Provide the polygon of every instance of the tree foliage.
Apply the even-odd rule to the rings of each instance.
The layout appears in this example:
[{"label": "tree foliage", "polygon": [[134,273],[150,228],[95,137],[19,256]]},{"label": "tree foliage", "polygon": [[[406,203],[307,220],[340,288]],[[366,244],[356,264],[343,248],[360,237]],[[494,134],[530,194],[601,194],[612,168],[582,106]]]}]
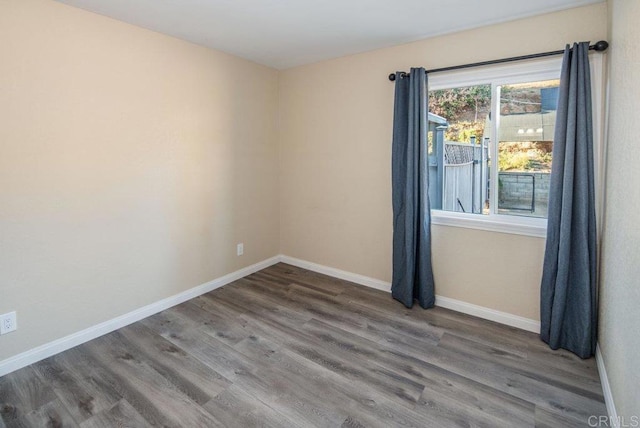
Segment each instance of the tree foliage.
[{"label": "tree foliage", "polygon": [[429,98],[429,111],[445,118],[451,122],[456,122],[462,120],[466,113],[470,111],[474,111],[474,121],[478,121],[478,114],[480,110],[490,108],[491,96],[491,85],[479,85],[466,87],[430,91]]},{"label": "tree foliage", "polygon": [[450,124],[445,133],[445,139],[448,141],[467,142],[471,142],[471,137],[476,136],[476,142],[480,142],[484,134],[485,120],[481,121],[461,121]]},{"label": "tree foliage", "polygon": [[479,140],[484,135],[485,117],[481,114],[490,110],[491,98],[491,85],[480,85],[475,86],[429,91],[429,111],[446,119],[449,123],[449,127],[445,133],[445,138],[450,141],[470,142],[470,137],[474,136]]}]

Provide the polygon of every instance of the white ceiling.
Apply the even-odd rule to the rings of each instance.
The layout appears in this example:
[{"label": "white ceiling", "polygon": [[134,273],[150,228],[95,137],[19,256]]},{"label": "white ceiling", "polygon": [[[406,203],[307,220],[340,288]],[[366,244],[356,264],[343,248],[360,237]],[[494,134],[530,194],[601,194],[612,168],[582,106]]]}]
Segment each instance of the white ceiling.
[{"label": "white ceiling", "polygon": [[139,26],[233,54],[262,64],[281,69],[408,42],[438,35],[573,7],[599,2],[604,0],[57,0],[62,2]]}]

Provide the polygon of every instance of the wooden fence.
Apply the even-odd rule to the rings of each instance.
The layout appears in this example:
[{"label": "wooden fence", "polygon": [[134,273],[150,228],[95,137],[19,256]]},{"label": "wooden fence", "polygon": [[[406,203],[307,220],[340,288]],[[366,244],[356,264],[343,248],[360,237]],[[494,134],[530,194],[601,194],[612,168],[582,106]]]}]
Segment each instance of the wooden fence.
[{"label": "wooden fence", "polygon": [[432,150],[429,157],[429,195],[431,208],[451,211],[473,213],[482,213],[488,198],[488,184],[489,180],[488,159],[488,138],[477,143],[473,137],[471,144],[467,143],[444,141],[444,132],[447,128],[445,120],[442,124],[439,117],[430,115],[431,146]]}]

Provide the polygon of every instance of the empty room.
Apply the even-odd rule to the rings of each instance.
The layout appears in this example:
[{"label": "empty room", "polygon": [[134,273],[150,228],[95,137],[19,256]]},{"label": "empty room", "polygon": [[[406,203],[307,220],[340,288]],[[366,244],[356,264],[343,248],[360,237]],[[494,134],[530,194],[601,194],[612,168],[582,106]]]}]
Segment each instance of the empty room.
[{"label": "empty room", "polygon": [[640,427],[640,171],[635,160],[640,157],[640,0],[399,0],[394,2],[375,0],[0,0],[0,427]]}]

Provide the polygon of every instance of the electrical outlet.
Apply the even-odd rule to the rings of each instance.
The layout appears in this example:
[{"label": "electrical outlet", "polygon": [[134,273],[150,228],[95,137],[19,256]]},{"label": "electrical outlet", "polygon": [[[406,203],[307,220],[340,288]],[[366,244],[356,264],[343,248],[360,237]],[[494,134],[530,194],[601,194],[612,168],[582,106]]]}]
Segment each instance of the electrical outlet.
[{"label": "electrical outlet", "polygon": [[0,316],[0,335],[6,334],[16,330],[17,328],[17,320],[16,311],[1,315]]},{"label": "electrical outlet", "polygon": [[239,243],[238,245],[237,243],[237,256],[242,256],[244,252],[244,248],[243,243]]}]

